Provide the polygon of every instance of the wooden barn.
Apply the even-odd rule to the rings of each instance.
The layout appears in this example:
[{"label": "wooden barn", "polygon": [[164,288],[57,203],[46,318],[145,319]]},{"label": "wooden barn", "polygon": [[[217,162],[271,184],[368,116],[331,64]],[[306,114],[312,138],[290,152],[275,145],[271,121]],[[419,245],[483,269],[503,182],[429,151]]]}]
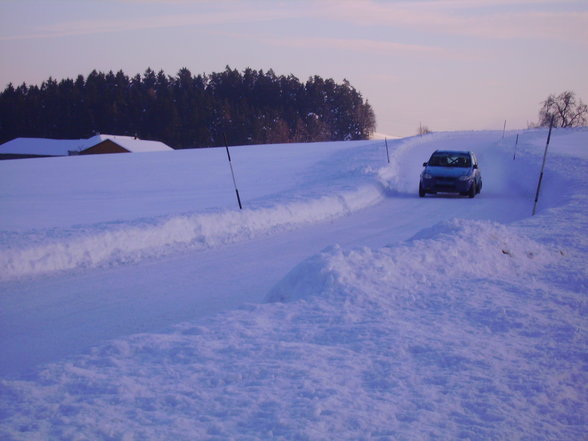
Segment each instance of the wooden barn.
[{"label": "wooden barn", "polygon": [[114,141],[107,139],[95,145],[79,152],[80,155],[102,154],[121,153],[130,153],[130,151]]},{"label": "wooden barn", "polygon": [[67,139],[62,140],[56,139],[34,138],[17,138],[0,145],[0,159],[35,158],[80,155],[124,153],[131,153],[169,151],[174,150],[160,141],[141,140],[137,138],[125,136],[99,134],[91,138],[75,140]]},{"label": "wooden barn", "polygon": [[109,135],[98,135],[89,138],[79,152],[80,155],[100,154],[123,153],[140,153],[145,152],[168,151],[174,150],[172,148],[163,143],[158,141],[144,140],[133,137]]}]

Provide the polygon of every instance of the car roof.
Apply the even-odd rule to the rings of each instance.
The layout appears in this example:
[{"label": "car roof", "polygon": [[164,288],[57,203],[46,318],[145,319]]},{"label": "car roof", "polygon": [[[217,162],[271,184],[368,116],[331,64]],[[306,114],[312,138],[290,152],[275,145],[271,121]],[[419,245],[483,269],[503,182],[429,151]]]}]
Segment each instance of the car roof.
[{"label": "car roof", "polygon": [[467,151],[449,150],[437,150],[432,154],[461,154],[468,155],[473,153],[471,151]]}]

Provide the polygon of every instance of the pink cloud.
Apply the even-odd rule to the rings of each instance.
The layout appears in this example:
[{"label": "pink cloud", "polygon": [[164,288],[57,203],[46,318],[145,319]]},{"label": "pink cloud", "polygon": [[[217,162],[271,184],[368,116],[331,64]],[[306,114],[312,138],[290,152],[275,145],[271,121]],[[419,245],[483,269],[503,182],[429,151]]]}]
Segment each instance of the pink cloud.
[{"label": "pink cloud", "polygon": [[389,41],[362,39],[328,38],[304,37],[302,38],[299,37],[295,38],[276,38],[268,39],[268,43],[274,45],[300,48],[345,50],[377,52],[382,53],[396,53],[400,52],[409,53],[418,53],[430,55],[447,55],[449,51],[443,48],[432,46],[400,43]]},{"label": "pink cloud", "polygon": [[[423,31],[445,34],[497,39],[519,38],[524,39],[558,39],[588,45],[588,11],[559,11],[538,9],[537,5],[557,6],[558,2],[553,0],[447,0],[418,2],[404,1],[383,3],[370,0],[325,1],[317,13],[328,19],[347,22],[351,24],[364,26],[385,25],[407,28],[416,31]],[[518,9],[506,8],[495,9],[494,13],[480,8],[501,6],[526,6]]]}]

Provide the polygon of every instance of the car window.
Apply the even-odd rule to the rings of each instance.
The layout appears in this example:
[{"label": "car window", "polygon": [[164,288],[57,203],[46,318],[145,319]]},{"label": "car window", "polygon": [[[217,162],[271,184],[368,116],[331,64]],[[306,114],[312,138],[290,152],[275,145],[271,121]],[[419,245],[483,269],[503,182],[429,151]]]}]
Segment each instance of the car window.
[{"label": "car window", "polygon": [[444,153],[442,154],[436,154],[432,155],[428,164],[432,166],[451,167],[470,167],[472,163],[469,155],[461,154],[450,154]]},{"label": "car window", "polygon": [[451,165],[458,167],[470,167],[471,165],[471,160],[468,154],[465,156],[459,156],[455,157],[453,161],[452,160]]},{"label": "car window", "polygon": [[446,156],[442,155],[433,155],[430,159],[428,164],[432,166],[445,166],[447,165],[447,161]]}]

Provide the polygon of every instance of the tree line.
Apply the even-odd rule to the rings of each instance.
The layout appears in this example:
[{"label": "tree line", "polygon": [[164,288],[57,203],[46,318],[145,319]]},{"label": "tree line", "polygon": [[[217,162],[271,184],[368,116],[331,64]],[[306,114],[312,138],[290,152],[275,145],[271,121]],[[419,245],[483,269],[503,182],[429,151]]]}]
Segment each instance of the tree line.
[{"label": "tree line", "polygon": [[313,76],[304,83],[294,76],[276,75],[271,69],[266,72],[249,68],[241,72],[227,66],[224,72],[194,75],[184,67],[174,77],[148,69],[143,74],[129,77],[122,71],[105,73],[94,70],[86,77],[78,75],[76,79],[64,79],[60,81],[50,78],[39,86],[22,84],[16,88],[10,83],[0,95],[0,143],[18,137],[34,137],[72,139],[86,138],[98,133],[133,136],[162,141],[174,148],[191,148],[223,145],[226,137],[230,145],[348,140],[367,139],[375,130],[375,117],[371,106],[346,79],[341,85],[330,79]]}]

